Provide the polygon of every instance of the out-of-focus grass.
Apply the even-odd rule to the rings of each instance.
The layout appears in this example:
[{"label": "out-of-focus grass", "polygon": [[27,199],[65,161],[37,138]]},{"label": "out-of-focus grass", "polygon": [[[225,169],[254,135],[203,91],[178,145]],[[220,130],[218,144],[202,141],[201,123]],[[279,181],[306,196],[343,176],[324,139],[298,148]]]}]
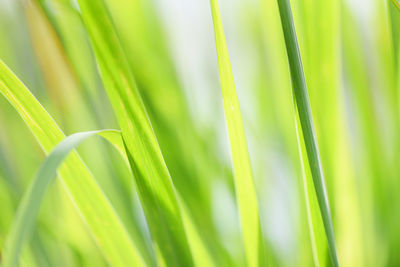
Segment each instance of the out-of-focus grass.
[{"label": "out-of-focus grass", "polygon": [[[76,1],[64,0],[2,0],[0,4],[0,58],[27,86],[65,133],[111,128],[121,128],[131,165],[127,167],[118,153],[96,140],[88,142],[77,150],[97,181],[90,177],[81,163],[69,164],[72,175],[52,184],[42,202],[36,226],[19,259],[20,266],[74,266],[104,266],[130,260],[135,249],[147,266],[173,266],[182,265],[249,266],[257,253],[249,253],[248,235],[259,233],[267,263],[272,266],[330,266],[328,244],[320,211],[324,209],[315,192],[315,172],[306,166],[314,162],[312,154],[306,152],[310,141],[303,137],[303,111],[293,112],[299,102],[292,103],[292,85],[286,51],[277,1],[219,1],[221,14],[243,123],[234,118],[219,92],[218,57],[225,67],[227,56],[215,52],[210,5],[209,1],[131,0]],[[343,266],[399,266],[400,232],[397,227],[400,216],[399,182],[400,132],[400,63],[400,11],[397,1],[301,0],[290,1],[303,65],[315,135],[330,208],[339,264]],[[47,152],[64,138],[60,131],[53,135],[54,121],[34,117],[39,103],[9,92],[21,89],[21,84],[14,87],[7,67],[2,67],[0,85],[6,97],[0,100],[0,253],[7,257],[2,251],[21,198],[45,155],[14,108],[29,122],[30,118],[41,126],[30,125],[43,148],[46,136],[53,141],[44,147]],[[254,181],[255,192],[241,195],[240,191],[253,186],[234,184],[233,171],[243,162],[249,170],[242,181]],[[244,215],[251,207],[242,207],[247,196],[259,205],[255,218]],[[243,144],[244,138],[232,138],[233,132],[245,132],[250,154],[233,149]],[[260,222],[260,228],[246,229],[245,219]],[[87,192],[95,184],[96,196]],[[228,132],[225,127],[223,111],[227,117]],[[229,146],[234,160],[230,161]]]}]

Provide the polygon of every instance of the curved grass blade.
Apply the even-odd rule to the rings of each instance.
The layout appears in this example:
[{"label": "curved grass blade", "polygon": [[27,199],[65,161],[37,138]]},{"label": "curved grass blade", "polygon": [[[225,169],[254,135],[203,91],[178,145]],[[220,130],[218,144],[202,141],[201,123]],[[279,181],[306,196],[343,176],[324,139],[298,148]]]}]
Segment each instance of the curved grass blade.
[{"label": "curved grass blade", "polygon": [[[46,82],[52,104],[62,109],[59,114],[62,119],[65,129],[73,132],[90,129],[103,128],[104,122],[109,120],[112,115],[111,106],[101,101],[103,92],[96,86],[100,81],[96,73],[95,62],[92,56],[90,44],[80,15],[69,0],[53,0],[47,1],[29,0],[29,4],[25,5],[24,10],[28,21],[30,37],[35,45],[36,56],[40,63],[42,73],[47,77]],[[110,179],[101,174],[111,172],[121,172],[117,166],[121,164],[117,158],[110,156],[104,149],[110,150],[110,148],[100,145],[81,150],[81,155],[89,154],[85,161],[86,165],[96,164],[96,181],[100,186],[119,216],[121,220],[144,259],[150,265],[155,265],[155,260],[147,233],[143,228],[142,219],[138,217],[139,212],[132,212],[132,194],[136,194],[131,176],[123,173],[114,173],[118,179]]]},{"label": "curved grass blade", "polygon": [[156,256],[159,261],[160,265],[179,266],[194,266],[186,235],[179,207],[170,175],[165,163],[150,121],[132,75],[127,61],[115,30],[103,1],[78,0],[81,14],[89,34],[90,39],[105,87],[115,112],[122,131],[122,135],[126,146],[127,154],[133,172],[139,195],[154,243]]},{"label": "curved grass blade", "polygon": [[116,130],[101,130],[99,131],[94,131],[78,133],[71,135],[67,137],[57,145],[47,157],[40,167],[31,184],[24,195],[20,203],[11,228],[6,240],[4,247],[4,261],[2,266],[7,267],[17,266],[20,252],[24,242],[31,233],[37,216],[39,211],[40,205],[48,187],[56,177],[57,170],[69,153],[77,147],[80,143],[93,136],[97,135],[102,136],[106,139],[115,143],[117,148],[120,146],[115,138],[120,138],[120,132]]},{"label": "curved grass blade", "polygon": [[232,71],[225,38],[217,0],[210,0],[215,34],[215,38],[219,68],[221,88],[223,100],[226,121],[230,142],[231,152],[233,163],[236,195],[238,204],[247,262],[247,266],[265,266],[266,262],[258,208],[257,197],[250,162],[238,98],[236,93]]},{"label": "curved grass blade", "polygon": [[[62,178],[62,182],[72,199],[81,216],[88,226],[104,255],[111,265],[116,266],[126,266],[133,263],[139,266],[145,266],[144,262],[137,249],[133,244],[127,232],[115,211],[96,182],[92,175],[76,152],[73,152],[67,160],[65,165],[60,168],[59,173]],[[0,91],[18,112],[21,116],[38,141],[45,152],[49,153],[65,136],[51,117],[24,85],[0,59]]]},{"label": "curved grass blade", "polygon": [[299,118],[302,131],[302,136],[305,147],[310,170],[313,180],[315,190],[323,221],[325,232],[328,242],[328,246],[331,259],[334,266],[339,266],[337,255],[332,222],[326,190],[318,151],[316,139],[313,126],[311,110],[301,61],[294,24],[289,0],[277,0],[279,9],[289,63],[292,82],[294,101],[297,108]]}]

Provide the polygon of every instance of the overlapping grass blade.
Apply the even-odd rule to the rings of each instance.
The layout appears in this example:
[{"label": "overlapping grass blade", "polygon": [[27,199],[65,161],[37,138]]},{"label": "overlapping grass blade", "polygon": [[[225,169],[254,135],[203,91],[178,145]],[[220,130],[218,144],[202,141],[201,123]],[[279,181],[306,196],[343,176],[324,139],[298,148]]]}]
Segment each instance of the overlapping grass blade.
[{"label": "overlapping grass blade", "polygon": [[202,237],[200,232],[195,223],[194,218],[184,202],[178,194],[178,198],[182,213],[182,217],[185,228],[188,238],[189,245],[193,256],[193,260],[196,266],[203,266],[214,267],[221,266],[216,263],[216,261],[212,254],[211,256],[210,249],[206,245]]},{"label": "overlapping grass blade", "polygon": [[247,262],[247,266],[264,266],[266,262],[257,201],[257,197],[249,157],[244,129],[240,109],[238,98],[236,94],[231,66],[222,24],[217,0],[210,0],[215,34],[215,38],[219,68],[221,88],[225,114],[230,143],[234,172],[235,182],[235,186],[243,236]]},{"label": "overlapping grass blade", "polygon": [[300,56],[289,0],[278,0],[278,4],[279,8],[286,46],[292,80],[293,95],[298,114],[302,132],[302,138],[305,146],[308,163],[313,181],[316,194],[328,243],[329,252],[334,266],[339,266],[337,255],[332,222],[326,190],[320,161],[318,151],[316,139],[313,126],[311,110]]},{"label": "overlapping grass blade", "polygon": [[[76,68],[77,72],[80,73],[82,57],[84,61],[88,61],[87,56],[82,52],[86,49],[80,50],[73,42],[73,40],[80,40],[80,42],[85,42],[84,38],[75,32],[68,29],[70,24],[77,25],[75,10],[69,1],[61,0],[52,0],[45,3],[42,1],[43,7],[46,11],[47,15],[54,24],[54,27],[58,30],[60,37],[64,42],[64,46],[70,57],[71,61]],[[206,234],[210,235],[208,230],[202,227],[202,233],[200,236],[198,230],[199,225],[204,226],[202,220],[211,220],[206,212],[206,211],[210,209],[197,207],[195,210],[200,214],[195,218],[193,214],[193,209],[188,209],[182,210],[185,222],[185,227],[188,236],[189,242],[196,264],[203,266],[206,259],[207,266],[211,266],[212,261],[209,253],[214,252],[212,256],[217,256],[223,258],[224,254],[214,251],[214,247],[208,247],[210,243],[215,246],[218,240],[217,235],[211,235],[216,238],[206,245],[202,242],[208,241]],[[185,170],[193,172],[193,173],[183,171],[182,179],[176,179],[176,175],[183,169],[179,168],[178,172],[174,172],[174,184],[176,187],[176,182],[180,182],[183,186],[185,190],[190,182],[188,180],[190,176],[195,174],[195,170],[188,165],[187,163],[183,164],[183,159],[189,159],[186,155],[184,156],[178,148],[174,149],[168,149],[165,151],[169,153],[172,152],[177,153],[173,161],[180,166],[186,166]],[[177,187],[178,192],[185,195],[185,200],[187,200],[187,196],[190,196],[194,200],[189,203],[191,208],[199,206],[209,202],[207,202],[192,190],[183,191],[181,187]],[[142,248],[144,242],[140,238],[140,232],[134,231],[132,234],[135,244],[141,251],[144,258],[146,259],[146,250]],[[126,7],[122,7],[127,3],[120,3],[117,1],[113,1],[111,5],[112,7],[121,6],[121,10],[125,8],[124,12],[131,12],[130,6]],[[87,88],[88,82],[84,82],[87,80],[92,81],[87,76],[83,77],[82,85],[86,90],[95,88]],[[169,140],[167,144],[176,144],[178,140]],[[123,220],[129,232],[129,221]],[[135,53],[128,58],[134,59],[139,55]],[[140,25],[140,18],[137,26],[133,26],[136,28],[144,27],[144,25]],[[171,115],[161,114],[171,119],[175,119]],[[126,158],[125,148],[122,147],[123,156]],[[164,79],[157,78],[158,83],[162,83]],[[199,189],[199,185],[193,185],[193,188]],[[169,76],[160,72],[161,77]],[[150,89],[147,87],[142,89],[142,92]],[[179,114],[184,114],[188,115],[188,112],[179,112]],[[124,219],[123,213],[119,213],[122,219]],[[135,12],[142,12],[144,11],[135,9]],[[161,137],[166,134],[163,129]],[[137,62],[133,63],[141,65],[141,61]],[[152,71],[158,73],[157,68]],[[131,2],[131,4],[135,5],[136,1]],[[145,53],[139,57],[145,57]],[[144,72],[148,75],[152,73]],[[174,98],[174,93],[170,97]],[[200,252],[201,256],[196,256]],[[151,88],[157,90],[160,88]],[[181,207],[186,205],[182,203]],[[146,51],[151,48],[149,46]],[[179,162],[175,160],[179,158]],[[146,59],[146,64],[149,59]],[[87,64],[84,65],[88,68]],[[169,89],[163,89],[169,91]],[[136,40],[134,43],[137,44]],[[156,115],[155,117],[159,119]],[[184,126],[182,122],[182,127]],[[153,263],[148,265],[153,265]]]},{"label": "overlapping grass blade", "polygon": [[[134,263],[140,266],[145,266],[142,258],[134,245],[116,213],[99,187],[88,169],[75,151],[66,161],[65,165],[60,168],[59,173],[66,188],[79,212],[91,231],[100,248],[111,265],[116,266],[125,266]],[[44,151],[48,154],[65,136],[51,117],[24,85],[8,68],[1,60],[0,62],[0,91],[19,113],[40,144]]]},{"label": "overlapping grass blade", "polygon": [[69,153],[73,151],[80,143],[93,136],[97,135],[104,136],[105,139],[112,140],[118,150],[122,147],[123,148],[120,132],[116,130],[101,130],[97,131],[83,132],[74,134],[67,137],[56,146],[41,165],[31,184],[25,193],[20,203],[11,228],[4,246],[3,265],[5,267],[17,266],[20,252],[24,242],[31,233],[43,198],[49,186],[55,178],[59,167],[63,162]]},{"label": "overlapping grass blade", "polygon": [[[62,109],[60,114],[65,131],[74,132],[88,129],[103,128],[104,122],[108,121],[108,127],[115,124],[113,117],[111,106],[107,102],[105,91],[96,89],[101,81],[96,72],[94,57],[92,57],[90,44],[80,15],[71,2],[64,0],[42,1],[42,5],[38,5],[39,0],[31,0],[25,7],[25,13],[27,17],[31,39],[35,47],[36,55],[41,64],[41,71],[50,83],[46,83],[52,104]],[[138,201],[136,196],[132,204],[132,196],[137,194],[134,188],[132,178],[128,171],[122,171],[116,166],[121,164],[118,157],[112,156],[115,152],[108,153],[103,150],[110,150],[108,146],[100,145],[96,146],[85,146],[80,150],[80,154],[89,166],[96,166],[93,170],[96,180],[118,214],[121,220],[146,262],[153,266],[155,262],[149,238],[143,228],[142,219],[137,216],[142,212],[132,212],[132,205]],[[111,179],[105,176],[109,173],[119,179]],[[140,210],[138,205],[134,210]]]},{"label": "overlapping grass blade", "polygon": [[175,266],[192,266],[193,262],[174,189],[169,172],[166,166],[151,124],[131,73],[126,59],[103,1],[78,0],[85,24],[89,34],[91,42],[105,87],[114,109],[121,128],[128,155],[134,175],[140,198],[154,243],[156,255],[160,263]]},{"label": "overlapping grass blade", "polygon": [[166,26],[158,15],[156,3],[151,1],[131,0],[106,0],[105,2],[124,50],[130,53],[125,54],[130,66],[147,111],[175,188],[185,203],[197,227],[201,229],[201,236],[209,248],[219,261],[219,265],[231,266],[232,264],[215,227],[212,212],[212,183],[217,179],[224,179],[226,175],[220,175],[221,164],[214,146],[209,146],[213,141],[213,137],[205,132],[203,128],[199,128],[192,116],[193,106],[187,99],[181,81],[171,57],[165,37]]}]

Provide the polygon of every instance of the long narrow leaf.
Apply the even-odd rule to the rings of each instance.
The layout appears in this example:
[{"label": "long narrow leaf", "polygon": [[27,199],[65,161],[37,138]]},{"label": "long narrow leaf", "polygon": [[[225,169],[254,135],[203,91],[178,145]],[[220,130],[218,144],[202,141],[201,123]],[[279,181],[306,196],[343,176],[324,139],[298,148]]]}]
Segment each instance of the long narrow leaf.
[{"label": "long narrow leaf", "polygon": [[[65,128],[74,132],[83,129],[101,128],[111,111],[109,105],[105,105],[98,102],[101,91],[96,89],[96,83],[100,78],[94,75],[96,71],[94,61],[91,55],[90,46],[85,34],[85,29],[79,14],[67,0],[42,1],[41,7],[38,0],[29,0],[30,4],[25,6],[25,11],[29,26],[31,39],[35,45],[36,56],[40,62],[42,72],[48,79],[47,85],[52,104],[63,103],[63,108],[60,114]],[[100,146],[91,146],[89,151],[82,148],[81,152],[84,157],[90,150],[90,156],[85,160],[88,165],[95,164],[96,179],[118,214],[121,220],[144,259],[150,265],[154,265],[154,257],[149,240],[146,236],[147,232],[140,228],[140,220],[132,209],[130,198],[133,189],[131,175],[118,175],[118,179],[110,179],[102,175],[113,171],[108,162],[112,163],[119,160],[112,157],[105,158],[106,153],[103,149],[108,147]],[[89,104],[90,110],[85,104],[82,100]],[[47,16],[43,14],[45,9]],[[87,70],[82,73],[82,69]],[[53,97],[58,95],[63,97]]]},{"label": "long narrow leaf", "polygon": [[311,174],[314,182],[314,186],[320,209],[324,226],[326,237],[327,237],[329,250],[332,262],[334,266],[339,266],[337,255],[332,222],[326,190],[324,182],[322,170],[313,125],[311,110],[309,102],[307,90],[297,40],[290,4],[288,0],[278,0],[278,4],[279,8],[286,46],[292,80],[292,85],[295,104],[297,108],[299,118],[308,161]]},{"label": "long narrow leaf", "polygon": [[82,15],[82,17],[86,26],[106,90],[113,106],[120,126],[133,172],[139,195],[155,246],[155,252],[160,264],[166,264],[172,266],[192,266],[193,262],[174,188],[170,175],[165,163],[151,124],[128,65],[126,58],[103,1],[78,0]]},{"label": "long narrow leaf", "polygon": [[[305,147],[304,141],[301,137],[302,135],[302,131],[297,112],[294,112],[295,118],[296,133],[298,141],[298,147],[300,155],[300,159],[302,170],[302,174],[303,192],[304,196],[307,215],[308,227],[310,235],[312,252],[314,261],[315,267],[320,267],[325,266],[328,259],[327,257],[328,247],[327,241],[324,230],[324,227],[316,196],[314,192],[314,186]],[[297,110],[296,106],[294,106],[294,110]]]},{"label": "long narrow leaf", "polygon": [[[3,267],[17,266],[19,255],[24,242],[31,233],[43,198],[49,186],[55,178],[59,167],[63,162],[69,153],[75,149],[80,143],[93,136],[98,135],[103,136],[108,140],[113,140],[114,143],[116,138],[120,137],[120,132],[115,130],[102,130],[98,131],[83,132],[74,134],[67,137],[56,146],[47,157],[40,167],[31,184],[22,199],[20,203],[10,231],[5,242],[4,257]],[[116,144],[116,148],[120,148],[120,144]]]},{"label": "long narrow leaf", "polygon": [[[133,263],[139,266],[145,266],[142,258],[133,243],[113,208],[99,187],[88,169],[75,151],[66,161],[65,165],[61,167],[59,173],[65,186],[80,214],[87,224],[99,246],[107,259],[113,266],[126,266]],[[24,85],[8,68],[0,59],[0,91],[19,113],[40,144],[44,151],[48,154],[65,136],[51,117]]]},{"label": "long narrow leaf", "polygon": [[231,152],[233,163],[236,195],[238,204],[247,262],[247,266],[264,266],[266,262],[258,208],[257,198],[247,146],[239,103],[236,93],[232,71],[221,19],[217,0],[210,0],[214,26],[216,47],[218,60],[221,86],[225,115],[230,142]]}]

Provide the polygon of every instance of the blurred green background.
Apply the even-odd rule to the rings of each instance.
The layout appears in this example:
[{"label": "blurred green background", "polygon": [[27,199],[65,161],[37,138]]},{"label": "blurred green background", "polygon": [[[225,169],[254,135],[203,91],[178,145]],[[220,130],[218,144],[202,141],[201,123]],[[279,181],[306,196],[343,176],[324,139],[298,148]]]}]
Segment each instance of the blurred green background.
[{"label": "blurred green background", "polygon": [[[296,0],[291,1],[332,215],[340,263],[344,266],[400,266],[400,122],[399,117],[400,61],[400,12],[392,2],[387,0]],[[234,190],[229,145],[223,111],[209,0],[105,0],[152,123],[175,187],[190,209],[203,237],[221,266],[244,266],[244,257]],[[219,0],[220,7],[245,128],[256,185],[267,256],[272,266],[313,266],[313,262],[302,179],[302,172],[295,129],[289,70],[276,0]],[[0,0],[0,57],[18,76],[53,117],[67,135],[81,131],[119,127],[103,87],[77,2],[67,0]],[[52,185],[43,202],[36,229],[20,260],[21,266],[108,266],[58,180]],[[0,252],[20,199],[44,157],[44,153],[15,110],[4,98],[0,98]],[[80,153],[131,234],[139,237],[145,251],[152,251],[149,234],[129,170],[105,141],[94,139],[79,147]]]}]

